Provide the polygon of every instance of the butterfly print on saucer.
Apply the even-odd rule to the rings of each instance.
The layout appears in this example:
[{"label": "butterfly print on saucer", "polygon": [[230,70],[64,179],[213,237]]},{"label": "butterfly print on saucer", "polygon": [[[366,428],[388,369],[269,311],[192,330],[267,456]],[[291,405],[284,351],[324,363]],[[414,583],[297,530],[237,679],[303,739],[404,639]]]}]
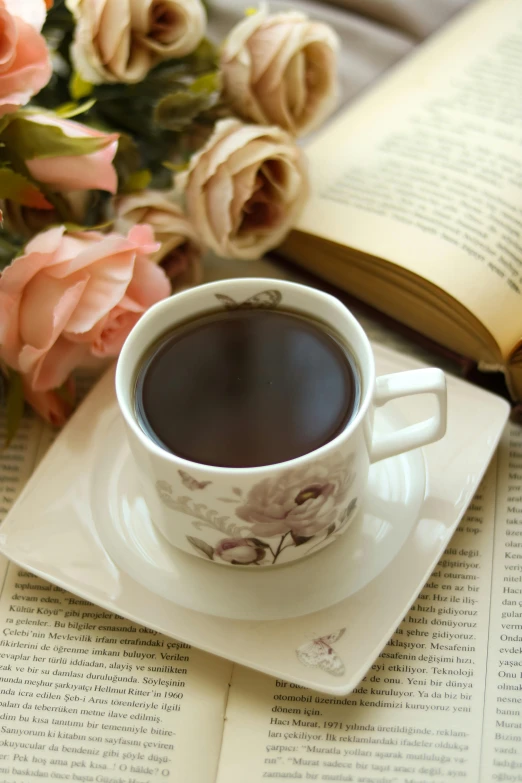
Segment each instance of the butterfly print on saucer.
[{"label": "butterfly print on saucer", "polygon": [[328,673],[334,676],[342,676],[345,671],[345,666],[342,660],[334,649],[332,645],[342,637],[347,628],[342,628],[330,634],[309,641],[297,647],[296,654],[300,662],[306,666],[319,668]]}]

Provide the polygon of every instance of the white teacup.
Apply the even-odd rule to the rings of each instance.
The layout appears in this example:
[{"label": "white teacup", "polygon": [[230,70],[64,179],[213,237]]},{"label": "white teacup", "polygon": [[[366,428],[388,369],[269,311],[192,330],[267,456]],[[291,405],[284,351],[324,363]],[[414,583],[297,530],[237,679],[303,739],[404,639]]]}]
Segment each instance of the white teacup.
[{"label": "white teacup", "polygon": [[[269,567],[297,560],[334,542],[349,526],[361,504],[372,463],[436,441],[444,435],[446,427],[446,383],[443,371],[433,368],[401,372],[376,378],[373,353],[367,336],[352,314],[338,299],[310,287],[284,281],[252,278],[227,280],[193,288],[156,304],[141,318],[125,342],[118,361],[116,376],[117,399],[124,418],[129,444],[138,469],[142,492],[155,525],[169,542],[187,552],[224,565]],[[253,468],[222,468],[190,462],[160,447],[140,426],[135,411],[134,390],[138,369],[149,347],[177,324],[219,309],[234,307],[276,307],[304,314],[334,331],[351,351],[359,368],[361,387],[359,408],[341,433],[320,448],[288,462]],[[423,393],[434,394],[434,412],[431,418],[379,437],[373,434],[374,409],[394,398]]]}]

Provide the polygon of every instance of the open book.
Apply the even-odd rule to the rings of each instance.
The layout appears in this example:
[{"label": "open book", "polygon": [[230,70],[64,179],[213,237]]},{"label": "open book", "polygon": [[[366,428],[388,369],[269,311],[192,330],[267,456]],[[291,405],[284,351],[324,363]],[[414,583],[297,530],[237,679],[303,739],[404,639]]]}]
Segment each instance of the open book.
[{"label": "open book", "polygon": [[484,370],[504,370],[512,397],[522,399],[522,6],[519,0],[479,0],[385,76],[380,83],[338,116],[307,148],[311,171],[312,194],[297,227],[280,249],[282,253],[304,267],[434,341],[475,362]]},{"label": "open book", "polygon": [[[345,698],[332,698],[238,667],[105,611],[0,558],[0,782],[5,783],[39,780],[91,783],[259,783],[264,780],[351,781],[355,783],[440,783],[455,779],[478,783],[522,780],[522,428],[510,424],[505,431],[499,451],[454,538],[408,615],[357,688]],[[49,431],[37,420],[26,418],[13,444],[0,454],[1,514],[5,514],[51,440]]]}]

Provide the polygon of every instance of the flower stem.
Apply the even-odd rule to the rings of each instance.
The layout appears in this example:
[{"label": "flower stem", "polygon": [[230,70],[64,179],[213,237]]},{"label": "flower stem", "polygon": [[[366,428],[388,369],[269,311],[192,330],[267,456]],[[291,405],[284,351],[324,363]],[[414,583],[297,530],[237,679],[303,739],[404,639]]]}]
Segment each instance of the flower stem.
[{"label": "flower stem", "polygon": [[277,549],[274,555],[273,554],[273,559],[272,563],[273,565],[276,561],[282,550],[282,546],[285,539],[289,534],[289,531],[282,536]]}]

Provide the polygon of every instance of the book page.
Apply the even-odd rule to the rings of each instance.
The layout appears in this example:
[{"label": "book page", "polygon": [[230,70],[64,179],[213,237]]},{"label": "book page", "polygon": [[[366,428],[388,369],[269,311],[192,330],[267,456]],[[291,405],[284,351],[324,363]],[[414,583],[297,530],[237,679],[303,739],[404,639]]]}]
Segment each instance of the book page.
[{"label": "book page", "polygon": [[[22,419],[18,432],[9,447],[0,449],[0,522],[4,519],[31,474],[37,459],[44,425],[34,417],[27,416]],[[5,578],[8,566],[8,560],[0,553],[0,591]],[[6,438],[5,421],[5,414],[3,410],[0,414],[0,443],[4,443]]]},{"label": "book page", "polygon": [[499,479],[493,554],[493,573],[487,661],[487,685],[484,709],[484,739],[482,755],[482,778],[484,782],[494,780],[516,783],[522,782],[522,427],[510,424],[506,431],[502,448],[499,455]]},{"label": "book page", "polygon": [[520,98],[522,87],[522,6],[518,0],[479,0],[397,67],[362,98],[344,112],[307,148],[311,171],[311,197],[297,225],[298,230],[321,237],[393,263],[420,276],[458,300],[480,320],[498,343],[504,360],[519,341],[522,331],[522,113]]},{"label": "book page", "polygon": [[[507,428],[500,450],[444,555],[407,616],[357,688],[346,697],[334,698],[236,667],[232,680],[218,783],[243,783],[246,768],[251,783],[267,778],[365,783],[442,783],[452,779],[488,783],[493,780],[522,781],[522,525],[522,428],[512,425]],[[496,492],[497,475],[503,476]]]},{"label": "book page", "polygon": [[[1,783],[14,783],[22,780],[77,781],[84,783],[154,783],[171,780],[186,783],[214,783],[222,738],[225,707],[232,667],[230,663],[121,618],[40,579],[0,556],[0,776]],[[53,432],[32,417],[26,417],[13,444],[1,455],[2,516],[6,513],[39,458],[53,439]]]}]

